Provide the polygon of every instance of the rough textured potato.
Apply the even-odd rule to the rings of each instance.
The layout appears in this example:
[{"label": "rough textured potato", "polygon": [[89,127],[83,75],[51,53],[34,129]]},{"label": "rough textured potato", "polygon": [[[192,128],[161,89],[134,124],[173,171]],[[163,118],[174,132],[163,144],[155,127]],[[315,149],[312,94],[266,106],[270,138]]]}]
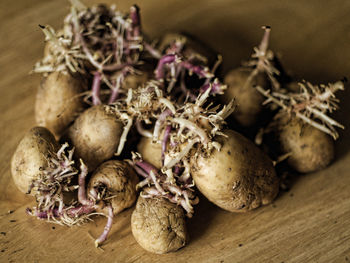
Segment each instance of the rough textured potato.
[{"label": "rough textured potato", "polygon": [[265,99],[263,95],[256,91],[254,87],[258,85],[264,88],[268,87],[268,82],[264,74],[258,74],[252,81],[251,85],[244,86],[251,72],[251,69],[241,68],[237,68],[227,73],[224,79],[224,82],[227,86],[227,88],[224,95],[219,97],[224,104],[228,104],[232,99],[235,99],[237,106],[236,110],[234,111],[232,115],[237,122],[241,125],[245,127],[251,126],[255,124],[263,108],[262,104]]},{"label": "rough textured potato", "polygon": [[84,81],[77,77],[67,74],[56,72],[52,72],[42,82],[37,93],[35,105],[35,118],[38,125],[46,127],[53,132],[56,137],[59,137],[62,133],[83,109],[83,99],[79,95],[84,89]]},{"label": "rough textured potato", "polygon": [[220,137],[216,140],[221,143],[222,147],[220,151],[214,150],[208,158],[205,153],[199,153],[197,157],[193,156],[191,159],[192,171],[192,176],[198,189],[213,203],[226,210],[234,212],[241,212],[253,209],[271,202],[277,195],[279,188],[278,179],[271,161],[265,154],[250,141],[243,136],[236,132],[231,130],[225,130],[224,132],[228,137]]},{"label": "rough textured potato", "polygon": [[131,226],[132,232],[136,240],[144,249],[157,254],[162,254],[175,251],[184,246],[188,241],[187,232],[185,224],[185,216],[182,208],[162,198],[144,198],[140,196],[137,201],[136,208],[133,213],[131,219]]},{"label": "rough textured potato", "polygon": [[92,176],[89,182],[88,187],[88,192],[90,192],[93,188],[98,189],[98,187],[102,186],[107,188],[110,196],[113,196],[113,198],[109,200],[111,204],[115,215],[127,208],[132,206],[136,200],[137,196],[136,187],[137,182],[138,184],[138,178],[136,174],[129,164],[124,161],[114,160],[109,161],[105,162],[98,167]]},{"label": "rough textured potato", "polygon": [[52,155],[58,151],[59,145],[56,141],[53,135],[50,131],[43,127],[35,127],[26,133],[24,137],[20,142],[12,158],[11,163],[11,171],[13,180],[15,184],[21,192],[26,193],[33,179],[37,178],[41,174],[44,169],[48,167],[48,161]]},{"label": "rough textured potato", "polygon": [[142,156],[143,160],[151,164],[157,168],[159,169],[162,167],[161,150],[161,144],[156,143],[152,143],[152,138],[144,137],[143,136],[137,146],[137,150]]},{"label": "rough textured potato", "polygon": [[296,117],[290,118],[285,115],[278,118],[278,124],[276,132],[282,153],[291,153],[291,156],[287,160],[288,164],[297,171],[303,173],[308,173],[323,169],[330,164],[334,157],[334,142],[330,136],[304,122]]},{"label": "rough textured potato", "polygon": [[115,115],[111,113],[107,113],[102,105],[98,105],[90,108],[83,112],[75,121],[68,131],[68,136],[75,148],[75,156],[83,159],[85,163],[88,167],[89,171],[93,171],[96,167],[104,161],[110,159],[116,151],[119,144],[120,137],[122,132],[123,125],[121,121],[119,121]]}]

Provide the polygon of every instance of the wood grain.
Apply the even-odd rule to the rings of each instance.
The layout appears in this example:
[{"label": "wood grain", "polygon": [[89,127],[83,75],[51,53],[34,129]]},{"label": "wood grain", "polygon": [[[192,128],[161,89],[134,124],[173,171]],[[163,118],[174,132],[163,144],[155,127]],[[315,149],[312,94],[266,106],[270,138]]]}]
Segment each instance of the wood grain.
[{"label": "wood grain", "polygon": [[[282,192],[273,204],[245,214],[228,213],[212,205],[203,196],[196,210],[196,215],[188,223],[191,240],[188,246],[175,253],[160,256],[146,252],[135,241],[130,231],[131,208],[117,216],[108,242],[103,246],[103,250],[95,249],[88,233],[96,237],[104,227],[105,219],[101,218],[81,227],[68,228],[46,223],[26,216],[23,209],[33,205],[33,200],[17,191],[12,182],[9,167],[11,157],[19,141],[27,130],[34,126],[33,105],[40,76],[28,74],[36,60],[42,56],[43,38],[37,24],[49,24],[57,28],[68,9],[66,1],[22,0],[1,0],[0,5],[0,142],[0,262],[207,262],[350,262],[350,156],[349,149],[350,135],[348,131],[342,132],[337,144],[337,159],[329,168],[316,173],[297,177],[289,192]],[[335,81],[350,73],[350,19],[348,14],[350,1],[337,1],[238,0],[226,1],[161,1],[137,1],[142,11],[144,30],[152,37],[160,37],[164,32],[177,30],[191,33],[208,44],[224,56],[223,72],[227,71],[249,56],[252,48],[259,40],[262,34],[261,25],[272,25],[272,48],[281,54],[283,64],[299,77],[318,82]],[[350,127],[350,93],[347,89],[341,96],[341,110],[335,117]],[[116,3],[123,11],[135,2],[129,0]],[[89,6],[97,1],[85,1]]]}]

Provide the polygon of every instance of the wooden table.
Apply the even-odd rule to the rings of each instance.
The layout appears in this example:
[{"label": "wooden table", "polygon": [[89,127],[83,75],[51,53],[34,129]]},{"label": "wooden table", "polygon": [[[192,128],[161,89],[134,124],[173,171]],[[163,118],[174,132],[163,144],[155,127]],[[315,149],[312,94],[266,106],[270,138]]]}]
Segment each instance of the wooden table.
[{"label": "wooden table", "polygon": [[[57,29],[68,10],[67,1],[23,0],[1,0],[0,5],[0,155],[0,262],[202,262],[350,262],[350,154],[349,149],[350,135],[349,131],[341,132],[341,138],[336,142],[337,156],[333,164],[325,170],[296,178],[289,192],[282,192],[273,204],[245,214],[234,214],[221,210],[202,198],[195,215],[188,223],[191,239],[189,245],[177,252],[165,255],[154,255],[143,250],[135,241],[130,230],[131,208],[117,216],[108,242],[103,246],[103,250],[95,249],[88,233],[96,237],[105,225],[104,217],[81,227],[67,228],[43,222],[24,215],[25,208],[34,204],[32,199],[18,192],[11,180],[10,169],[10,159],[19,141],[27,130],[34,126],[33,104],[40,76],[28,74],[34,64],[41,56],[44,43],[38,24],[50,24]],[[284,0],[214,1],[149,1],[137,1],[141,8],[144,30],[152,37],[158,37],[167,31],[184,30],[202,39],[224,56],[224,72],[239,65],[240,61],[250,55],[253,46],[257,44],[262,34],[261,25],[272,25],[272,48],[280,54],[284,65],[298,77],[317,82],[336,81],[350,73],[350,2],[345,0],[337,1],[288,1]],[[335,117],[350,128],[350,92],[348,88],[341,96],[341,109]],[[122,10],[126,10],[135,1],[116,2]],[[89,6],[96,1],[85,1]]]}]

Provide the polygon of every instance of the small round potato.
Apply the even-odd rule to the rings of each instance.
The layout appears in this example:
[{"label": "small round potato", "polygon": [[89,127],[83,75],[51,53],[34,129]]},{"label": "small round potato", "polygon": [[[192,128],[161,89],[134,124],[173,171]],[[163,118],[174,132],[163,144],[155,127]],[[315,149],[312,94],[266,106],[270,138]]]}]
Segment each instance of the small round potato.
[{"label": "small round potato", "polygon": [[84,81],[78,77],[70,75],[69,73],[53,72],[48,75],[42,82],[37,93],[35,105],[35,113],[36,123],[47,128],[52,131],[57,139],[69,125],[70,125],[83,109],[83,100],[80,95],[84,89]]},{"label": "small round potato", "polygon": [[330,164],[334,157],[334,143],[331,137],[323,132],[295,117],[290,118],[285,115],[278,118],[277,117],[278,123],[276,134],[281,148],[282,153],[291,153],[290,157],[286,160],[292,168],[301,173],[308,173],[323,169]]},{"label": "small round potato", "polygon": [[143,136],[137,146],[137,150],[141,155],[144,161],[148,162],[154,166],[158,169],[162,168],[161,149],[161,144],[152,142],[152,138],[144,137]]},{"label": "small round potato", "polygon": [[52,133],[47,129],[43,127],[33,127],[30,131],[26,133],[24,137],[20,142],[12,158],[11,163],[11,171],[13,180],[15,184],[21,192],[26,193],[28,192],[29,187],[34,179],[38,178],[41,173],[48,167],[51,156],[58,151],[59,145],[56,141]]},{"label": "small round potato", "polygon": [[88,192],[94,189],[98,191],[101,186],[106,188],[110,196],[114,196],[109,201],[111,204],[115,215],[119,213],[123,210],[132,206],[136,200],[137,196],[136,186],[138,182],[138,177],[134,171],[127,162],[123,161],[115,160],[112,160],[105,162],[98,167],[92,176],[89,182],[88,187]]},{"label": "small round potato", "polygon": [[113,114],[106,111],[103,105],[98,105],[90,108],[83,112],[75,121],[68,131],[68,136],[75,148],[75,156],[82,159],[88,167],[91,172],[100,164],[104,161],[110,159],[116,151],[118,146],[123,127],[122,122]]},{"label": "small round potato", "polygon": [[279,187],[279,181],[277,177],[271,160],[258,148],[249,140],[235,131],[229,130],[222,131],[228,137],[220,137],[216,139],[222,146],[220,151],[215,150],[208,156],[204,153],[198,153],[197,157],[194,155],[191,159],[192,171],[192,175],[196,185],[200,192],[216,205],[226,210],[233,212],[243,212],[271,203],[278,193]]},{"label": "small round potato", "polygon": [[263,95],[258,92],[253,86],[260,86],[264,88],[268,87],[268,81],[264,74],[259,74],[254,78],[250,84],[245,86],[247,80],[251,73],[251,69],[241,68],[237,68],[227,73],[224,79],[224,83],[228,86],[223,96],[220,96],[221,101],[225,104],[228,104],[233,98],[237,104],[237,108],[232,115],[235,120],[241,125],[245,127],[251,126],[255,124],[263,108],[262,104],[265,99]]},{"label": "small round potato", "polygon": [[158,254],[162,254],[175,251],[184,246],[188,241],[188,237],[185,222],[185,215],[183,209],[175,204],[174,204],[163,198],[143,198],[141,194],[137,201],[136,208],[133,213],[131,219],[131,226],[132,232],[138,244],[146,250]]}]

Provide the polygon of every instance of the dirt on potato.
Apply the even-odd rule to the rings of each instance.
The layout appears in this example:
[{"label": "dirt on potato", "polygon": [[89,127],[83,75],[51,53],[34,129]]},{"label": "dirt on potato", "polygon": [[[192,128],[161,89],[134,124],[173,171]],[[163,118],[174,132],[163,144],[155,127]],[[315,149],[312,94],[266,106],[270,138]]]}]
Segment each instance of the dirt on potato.
[{"label": "dirt on potato", "polygon": [[188,241],[187,232],[185,222],[185,215],[183,209],[175,204],[171,203],[167,200],[162,198],[143,198],[141,194],[137,202],[136,207],[132,215],[131,222],[131,226],[132,232],[137,242],[146,250],[158,254],[162,254],[175,251],[184,246]]}]

